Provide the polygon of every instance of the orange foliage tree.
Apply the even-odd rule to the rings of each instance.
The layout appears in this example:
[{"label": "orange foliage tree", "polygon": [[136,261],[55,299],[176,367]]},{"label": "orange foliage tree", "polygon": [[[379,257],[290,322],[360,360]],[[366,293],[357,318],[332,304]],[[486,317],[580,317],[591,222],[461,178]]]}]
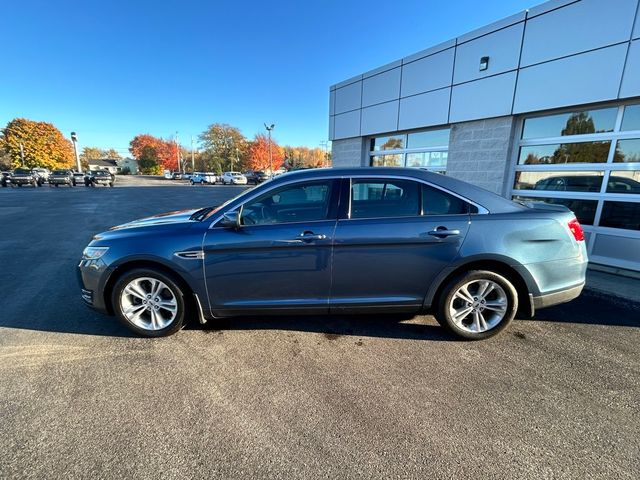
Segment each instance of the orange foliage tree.
[{"label": "orange foliage tree", "polygon": [[[130,143],[129,150],[134,157],[139,160],[143,159],[147,161],[151,159],[155,159],[156,165],[159,169],[176,170],[178,166],[178,148],[175,142],[152,136],[148,134],[142,134],[136,136]],[[153,169],[153,165],[149,165],[146,169]]]},{"label": "orange foliage tree", "polygon": [[[248,159],[248,165],[251,170],[262,171],[268,171],[270,167],[269,150],[269,140],[267,136],[263,134],[257,134],[254,138],[250,145]],[[272,138],[271,142],[272,160],[273,171],[279,169],[284,164],[284,149],[280,147]]]},{"label": "orange foliage tree", "polygon": [[0,139],[0,150],[4,150],[11,157],[11,167],[16,168],[22,166],[20,147],[22,143],[24,154],[24,166],[28,168],[43,167],[51,170],[55,169],[72,167],[75,163],[75,157],[72,143],[51,123],[34,121],[22,118],[17,118],[10,121],[3,130]]}]

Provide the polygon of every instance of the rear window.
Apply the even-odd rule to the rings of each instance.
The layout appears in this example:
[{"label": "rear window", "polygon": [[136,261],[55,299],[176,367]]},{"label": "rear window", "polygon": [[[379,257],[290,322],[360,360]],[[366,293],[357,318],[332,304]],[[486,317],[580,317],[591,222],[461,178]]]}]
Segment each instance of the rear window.
[{"label": "rear window", "polygon": [[461,199],[441,190],[423,184],[422,193],[422,207],[424,215],[449,215],[473,213],[477,213],[477,209]]}]

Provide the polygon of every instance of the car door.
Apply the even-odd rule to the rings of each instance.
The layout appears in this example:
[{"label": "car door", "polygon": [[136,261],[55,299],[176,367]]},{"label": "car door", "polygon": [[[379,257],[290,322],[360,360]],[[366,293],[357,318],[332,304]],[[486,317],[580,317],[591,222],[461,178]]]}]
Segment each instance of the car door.
[{"label": "car door", "polygon": [[436,275],[456,257],[469,228],[469,204],[454,195],[413,180],[400,178],[352,178],[343,189],[343,196],[350,196],[350,201],[337,223],[334,244],[333,276],[330,303],[331,311],[361,311],[370,308],[376,311],[401,309],[412,310],[421,306],[429,285]]},{"label": "car door", "polygon": [[246,314],[267,309],[274,313],[278,310],[327,313],[331,278],[332,241],[336,223],[339,179],[303,181],[275,187],[255,198],[251,198],[237,209],[240,225],[236,228],[225,228],[214,224],[207,232],[203,243],[206,283],[213,315]]}]

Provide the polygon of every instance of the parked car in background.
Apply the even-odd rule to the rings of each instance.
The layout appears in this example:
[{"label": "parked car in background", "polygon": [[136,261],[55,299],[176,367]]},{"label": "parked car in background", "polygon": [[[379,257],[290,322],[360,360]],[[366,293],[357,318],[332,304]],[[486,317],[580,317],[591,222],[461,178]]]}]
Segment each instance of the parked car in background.
[{"label": "parked car in background", "polygon": [[74,171],[73,174],[73,184],[74,186],[81,185],[85,183],[85,173],[82,172],[78,172]]},{"label": "parked car in background", "polygon": [[35,174],[37,174],[40,179],[39,183],[40,183],[41,187],[43,184],[48,182],[49,177],[51,173],[49,169],[43,168],[38,167],[33,169],[32,169]]},{"label": "parked car in background", "polygon": [[54,170],[49,176],[48,182],[50,186],[54,186],[57,187],[61,185],[74,186],[75,184],[74,175],[71,170]]},{"label": "parked car in background", "polygon": [[175,180],[179,180],[183,179],[183,174],[180,172],[179,172],[175,171],[177,172],[172,172],[171,177],[171,179]]},{"label": "parked car in background", "polygon": [[85,186],[90,187],[88,186],[94,187],[97,185],[102,185],[106,186],[113,187],[115,182],[115,176],[106,170],[96,170],[87,172],[84,179]]},{"label": "parked car in background", "polygon": [[473,340],[490,337],[505,329],[518,312],[531,317],[536,310],[572,300],[582,293],[587,263],[584,233],[574,214],[565,207],[538,203],[524,206],[465,182],[436,173],[410,168],[338,168],[295,171],[246,191],[221,206],[167,213],[121,225],[93,237],[78,266],[83,301],[101,311],[114,314],[137,334],[154,337],[172,334],[181,329],[190,314],[204,323],[209,319],[242,315],[306,314],[434,313],[438,321],[456,335]]},{"label": "parked car in background", "polygon": [[244,175],[247,179],[247,183],[257,185],[266,181],[270,179],[270,175],[265,172],[261,171],[249,171],[244,173]]},{"label": "parked car in background", "polygon": [[19,168],[14,170],[11,176],[11,185],[15,185],[21,187],[24,185],[30,185],[34,187],[41,186],[43,181],[41,177],[34,170],[25,168]]},{"label": "parked car in background", "polygon": [[242,173],[238,172],[224,172],[221,178],[221,182],[225,185],[245,185],[248,183],[246,177]]},{"label": "parked car in background", "polygon": [[198,184],[215,184],[218,180],[217,176],[213,173],[195,172],[189,179],[191,185]]},{"label": "parked car in background", "polygon": [[0,183],[1,187],[6,187],[11,186],[11,172],[6,172],[6,171],[0,173]]},{"label": "parked car in background", "polygon": [[169,179],[173,179],[173,175],[171,171],[169,170],[164,170],[163,175],[164,179],[171,180]]}]

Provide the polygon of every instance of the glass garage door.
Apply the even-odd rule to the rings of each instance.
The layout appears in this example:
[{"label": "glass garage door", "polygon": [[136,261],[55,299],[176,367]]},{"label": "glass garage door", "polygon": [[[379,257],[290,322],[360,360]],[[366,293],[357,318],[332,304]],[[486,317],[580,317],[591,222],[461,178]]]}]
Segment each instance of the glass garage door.
[{"label": "glass garage door", "polygon": [[523,118],[511,194],[514,199],[541,201],[564,205],[573,210],[586,231],[590,260],[595,263],[640,271],[640,103]]},{"label": "glass garage door", "polygon": [[378,167],[411,167],[425,169],[442,173],[446,172],[450,129],[446,128],[395,134],[371,138],[369,142],[370,147],[369,156],[371,166]]}]

